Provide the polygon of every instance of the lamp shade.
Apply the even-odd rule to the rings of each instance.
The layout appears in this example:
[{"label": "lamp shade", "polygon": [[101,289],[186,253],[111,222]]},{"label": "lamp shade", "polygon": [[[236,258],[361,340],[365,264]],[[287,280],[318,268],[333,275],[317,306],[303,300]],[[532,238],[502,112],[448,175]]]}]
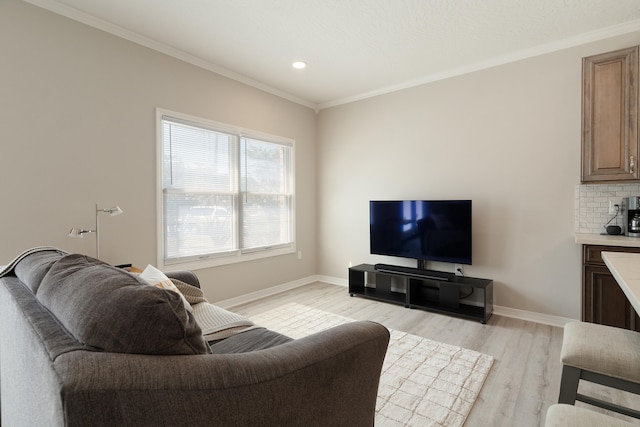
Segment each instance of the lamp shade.
[{"label": "lamp shade", "polygon": [[87,233],[92,233],[96,231],[94,230],[88,230],[76,228],[72,228],[69,233],[68,235],[69,237],[78,238],[83,238],[83,235]]},{"label": "lamp shade", "polygon": [[95,233],[96,239],[96,257],[100,258],[99,243],[99,213],[107,213],[111,216],[116,216],[122,214],[123,210],[118,206],[110,208],[100,209],[96,203],[95,208],[95,228],[92,230],[86,229],[72,228],[67,236],[77,238],[82,238],[84,234],[89,233]]}]

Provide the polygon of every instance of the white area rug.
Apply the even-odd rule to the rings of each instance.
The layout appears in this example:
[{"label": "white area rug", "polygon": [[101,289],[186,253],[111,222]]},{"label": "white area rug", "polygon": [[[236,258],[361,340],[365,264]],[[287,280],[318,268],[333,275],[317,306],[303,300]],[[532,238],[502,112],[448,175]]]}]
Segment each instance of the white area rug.
[{"label": "white area rug", "polygon": [[[491,356],[390,329],[391,337],[388,350],[383,365],[376,407],[376,426],[439,426],[454,427],[463,425],[475,401],[494,360]],[[354,320],[295,303],[289,303],[251,318],[255,323],[294,338],[298,338]]]}]

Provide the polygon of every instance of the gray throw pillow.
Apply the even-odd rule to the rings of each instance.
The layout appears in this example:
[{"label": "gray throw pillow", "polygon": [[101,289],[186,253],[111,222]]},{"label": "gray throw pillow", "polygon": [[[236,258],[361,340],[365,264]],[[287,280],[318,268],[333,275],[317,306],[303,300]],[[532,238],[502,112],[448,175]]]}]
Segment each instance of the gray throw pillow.
[{"label": "gray throw pillow", "polygon": [[132,274],[93,258],[73,253],[63,257],[54,264],[43,279],[37,293],[38,298],[59,320],[68,331],[81,343],[108,352],[148,354],[203,354],[209,351],[200,328],[191,314],[186,310],[179,295],[174,292],[146,284]]}]

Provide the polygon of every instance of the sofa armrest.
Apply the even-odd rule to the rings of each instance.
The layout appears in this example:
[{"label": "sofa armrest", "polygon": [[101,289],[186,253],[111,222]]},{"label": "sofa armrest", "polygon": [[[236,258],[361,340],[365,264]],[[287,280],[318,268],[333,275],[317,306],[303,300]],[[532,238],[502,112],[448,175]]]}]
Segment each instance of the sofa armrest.
[{"label": "sofa armrest", "polygon": [[239,354],[217,355],[161,356],[134,355],[77,351],[61,355],[55,363],[64,383],[62,395],[66,421],[68,426],[155,425],[216,425],[233,426],[278,425],[325,426],[330,425],[371,426],[374,422],[376,398],[380,374],[389,339],[389,332],[384,326],[371,322],[360,321],[346,324],[265,350]]},{"label": "sofa armrest", "polygon": [[178,271],[169,272],[163,273],[169,278],[173,278],[179,280],[192,286],[200,288],[199,280],[197,276],[194,272],[187,270],[182,270]]}]

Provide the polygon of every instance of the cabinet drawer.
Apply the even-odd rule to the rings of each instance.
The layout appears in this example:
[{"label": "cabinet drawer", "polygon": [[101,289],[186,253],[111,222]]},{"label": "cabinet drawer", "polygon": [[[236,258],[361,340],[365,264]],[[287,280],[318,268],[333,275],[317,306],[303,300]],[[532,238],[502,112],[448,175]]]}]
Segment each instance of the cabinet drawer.
[{"label": "cabinet drawer", "polygon": [[636,253],[640,253],[640,248],[632,247],[604,246],[594,245],[584,245],[583,250],[583,260],[585,264],[597,264],[604,265],[601,253],[604,252],[617,252]]}]

